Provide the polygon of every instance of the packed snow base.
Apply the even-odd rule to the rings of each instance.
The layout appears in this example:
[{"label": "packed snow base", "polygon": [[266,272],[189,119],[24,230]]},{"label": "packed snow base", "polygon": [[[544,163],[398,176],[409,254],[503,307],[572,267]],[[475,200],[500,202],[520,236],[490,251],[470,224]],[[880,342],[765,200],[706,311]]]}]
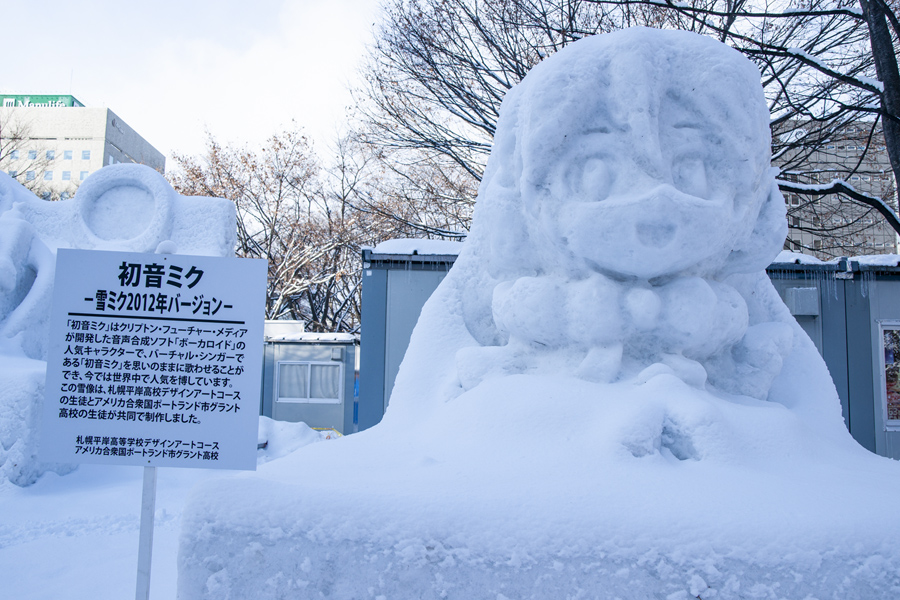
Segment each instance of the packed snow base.
[{"label": "packed snow base", "polygon": [[822,438],[781,405],[752,400],[729,402],[701,393],[667,375],[643,384],[598,384],[553,376],[495,379],[436,408],[412,430],[390,420],[369,431],[301,451],[260,468],[256,475],[209,483],[195,491],[184,513],[179,575],[179,598],[602,598],[893,598],[900,589],[900,558],[895,540],[899,531],[891,510],[897,490],[896,466],[836,437]]},{"label": "packed snow base", "polygon": [[133,164],[107,167],[91,175],[79,188],[74,199],[61,202],[48,202],[40,199],[4,173],[0,173],[0,359],[4,368],[0,368],[0,480],[8,480],[19,485],[29,485],[49,469],[61,474],[71,471],[74,466],[42,463],[38,455],[41,410],[44,390],[47,332],[55,269],[55,254],[58,248],[69,248],[232,256],[235,240],[235,216],[233,203],[223,199],[184,197],[177,194],[161,175],[149,167]]},{"label": "packed snow base", "polygon": [[735,50],[691,33],[634,29],[581,40],[539,64],[505,99],[470,234],[453,268],[422,311],[382,423],[369,431],[299,451],[250,475],[201,486],[186,509],[180,553],[179,596],[182,600],[238,598],[841,598],[893,598],[900,592],[900,516],[893,508],[900,491],[900,465],[864,451],[852,440],[841,419],[839,401],[822,359],[775,293],[763,270],[779,253],[786,233],[784,206],[769,161],[769,118],[756,69]]}]

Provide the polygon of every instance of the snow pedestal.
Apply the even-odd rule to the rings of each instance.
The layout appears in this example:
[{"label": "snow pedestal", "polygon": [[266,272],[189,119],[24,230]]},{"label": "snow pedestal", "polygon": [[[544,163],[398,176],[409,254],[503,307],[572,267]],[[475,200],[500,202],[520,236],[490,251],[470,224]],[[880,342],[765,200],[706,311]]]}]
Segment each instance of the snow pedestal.
[{"label": "snow pedestal", "polygon": [[900,492],[900,467],[858,447],[842,423],[838,397],[821,358],[774,291],[763,270],[780,251],[786,231],[784,204],[769,163],[769,118],[755,67],[735,51],[694,34],[637,29],[580,40],[537,66],[505,99],[469,238],[453,268],[423,309],[381,425],[325,446],[305,448],[250,475],[210,484],[196,491],[185,515],[180,553],[179,598],[211,598],[825,598],[887,598],[900,591],[900,518],[890,509]]},{"label": "snow pedestal", "polygon": [[[183,516],[178,597],[193,598],[490,598],[892,598],[900,581],[896,518],[890,515],[897,491],[894,465],[835,439],[823,440],[782,407],[754,402],[732,403],[701,395],[664,375],[640,386],[521,375],[489,382],[440,407],[413,428],[389,421],[371,430],[301,451],[261,467],[257,475],[215,482],[196,489]],[[547,400],[554,402],[553,415],[547,415]]]},{"label": "snow pedestal", "polygon": [[43,464],[38,459],[40,418],[44,389],[47,325],[53,288],[56,249],[69,248],[147,252],[162,251],[211,256],[233,255],[236,234],[234,206],[225,199],[185,197],[178,195],[160,174],[147,166],[132,164],[105,167],[90,176],[80,187],[72,201],[50,202],[41,200],[4,173],[0,173],[0,478],[23,486],[32,483],[45,471],[68,472],[73,466]]}]

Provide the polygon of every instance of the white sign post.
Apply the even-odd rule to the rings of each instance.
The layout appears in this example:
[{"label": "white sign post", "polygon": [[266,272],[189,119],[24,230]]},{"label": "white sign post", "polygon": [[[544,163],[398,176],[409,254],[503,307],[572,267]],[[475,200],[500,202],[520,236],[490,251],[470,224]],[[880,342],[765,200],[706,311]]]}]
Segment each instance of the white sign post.
[{"label": "white sign post", "polygon": [[138,465],[145,466],[137,599],[148,598],[157,466],[255,470],[262,357],[266,269],[265,260],[59,249],[51,314],[41,453],[47,462]]}]

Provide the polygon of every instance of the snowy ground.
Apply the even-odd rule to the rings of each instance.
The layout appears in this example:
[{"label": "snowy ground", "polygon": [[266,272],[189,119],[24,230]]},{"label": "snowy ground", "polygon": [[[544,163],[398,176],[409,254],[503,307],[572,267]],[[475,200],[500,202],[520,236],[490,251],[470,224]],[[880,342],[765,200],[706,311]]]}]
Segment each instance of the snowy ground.
[{"label": "snowy ground", "polygon": [[[0,483],[0,505],[3,515],[0,525],[0,574],[5,598],[54,600],[63,598],[101,600],[126,598],[134,594],[136,573],[142,482],[142,468],[85,465],[65,477],[48,472],[34,485],[23,489],[8,483]],[[151,589],[151,598],[171,598],[175,597],[177,541],[181,509],[189,489],[197,482],[215,474],[209,471],[181,469],[160,469],[158,475],[158,492]]]},{"label": "snowy ground", "polygon": [[[91,465],[84,465],[64,477],[49,471],[31,486],[23,488],[0,480],[0,597],[4,600],[117,600],[133,597],[135,591],[143,468]],[[232,472],[195,469],[159,468],[158,475],[151,594],[152,599],[173,599],[176,594],[176,560],[182,508],[190,491],[198,482]],[[259,453],[259,463],[267,462],[297,448],[324,438],[327,434],[310,431],[304,424],[276,423],[263,417],[260,436],[270,444]]]}]

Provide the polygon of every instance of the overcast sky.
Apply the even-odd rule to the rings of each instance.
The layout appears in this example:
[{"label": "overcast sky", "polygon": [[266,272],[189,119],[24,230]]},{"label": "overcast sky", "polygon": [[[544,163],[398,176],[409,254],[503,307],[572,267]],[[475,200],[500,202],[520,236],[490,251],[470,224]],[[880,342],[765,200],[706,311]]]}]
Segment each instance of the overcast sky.
[{"label": "overcast sky", "polygon": [[167,156],[174,151],[196,155],[203,150],[206,128],[223,141],[259,143],[294,118],[321,146],[332,137],[350,100],[348,89],[353,82],[377,17],[379,0],[156,0],[147,3],[117,0],[6,2],[3,11],[3,38],[7,56],[0,70],[0,93],[71,94],[86,105],[108,107]]}]

